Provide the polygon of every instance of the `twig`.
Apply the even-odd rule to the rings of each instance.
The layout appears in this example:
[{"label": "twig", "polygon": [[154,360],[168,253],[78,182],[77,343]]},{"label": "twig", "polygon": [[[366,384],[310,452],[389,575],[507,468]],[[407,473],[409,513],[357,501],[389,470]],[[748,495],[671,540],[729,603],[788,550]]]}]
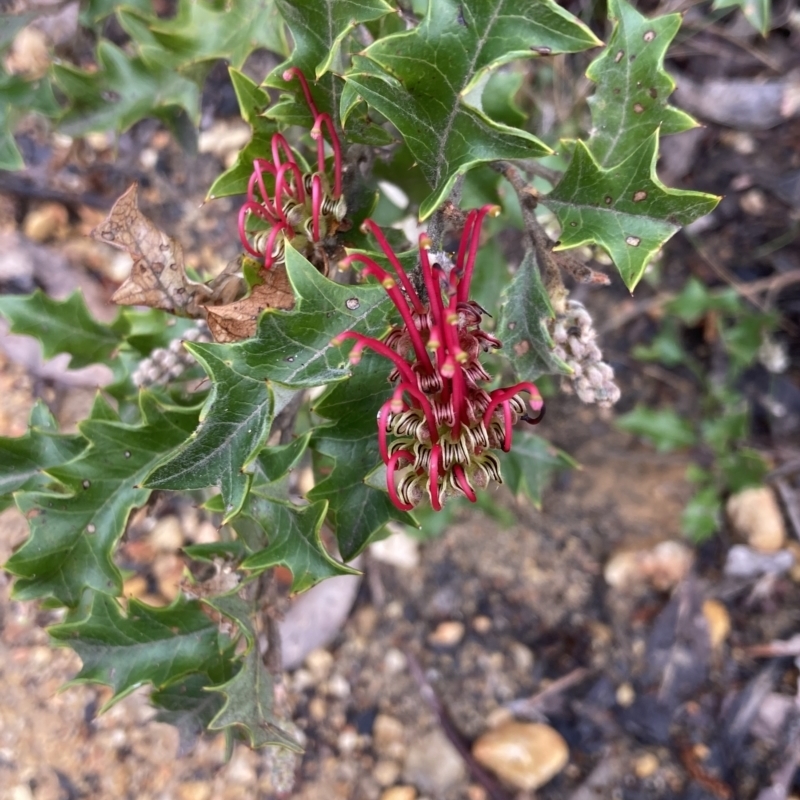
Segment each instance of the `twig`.
[{"label": "twig", "polygon": [[406,652],[407,663],[412,676],[419,688],[420,694],[425,702],[437,717],[442,730],[461,756],[474,780],[481,785],[492,800],[511,800],[510,796],[506,793],[494,779],[490,777],[476,761],[463,737],[455,725],[452,719],[433,688],[425,678],[421,665],[413,654]]},{"label": "twig", "polygon": [[431,241],[432,251],[439,251],[443,249],[444,245],[444,236],[447,228],[450,211],[454,206],[457,207],[460,202],[464,181],[464,174],[458,176],[454,184],[447,201],[438,208],[431,217],[428,224],[427,233]]},{"label": "twig", "polygon": [[563,311],[568,293],[562,281],[559,266],[552,253],[553,244],[536,217],[535,210],[538,204],[538,194],[524,179],[517,168],[507,162],[500,161],[492,163],[492,167],[506,178],[514,189],[519,199],[525,230],[536,257],[548,295],[557,313]]},{"label": "twig", "polygon": [[798,494],[798,490],[792,490],[786,480],[782,478],[778,478],[773,482],[780,496],[786,513],[793,530],[796,538],[800,539],[800,514],[796,500]]},{"label": "twig", "polygon": [[520,700],[515,700],[505,704],[505,708],[515,715],[529,718],[539,714],[546,701],[554,696],[563,692],[575,685],[581,683],[590,673],[590,669],[579,667],[554,681],[544,689],[528,698]]},{"label": "twig", "polygon": [[39,186],[29,180],[14,174],[0,170],[0,192],[6,193],[17,196],[37,200],[58,202],[66,206],[85,206],[105,210],[110,209],[113,203],[108,199],[94,193],[75,194],[51,188],[47,186]]},{"label": "twig", "polygon": [[512,164],[527,174],[540,177],[548,181],[554,186],[558,183],[563,175],[563,172],[555,169],[552,169],[533,161],[513,161]]}]

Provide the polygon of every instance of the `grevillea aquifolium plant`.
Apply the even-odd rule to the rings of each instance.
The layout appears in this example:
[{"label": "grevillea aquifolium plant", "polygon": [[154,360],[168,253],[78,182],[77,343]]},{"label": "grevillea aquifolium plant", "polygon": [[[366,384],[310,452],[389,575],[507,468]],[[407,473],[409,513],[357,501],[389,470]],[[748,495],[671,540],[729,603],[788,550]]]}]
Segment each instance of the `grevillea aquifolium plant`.
[{"label": "grevillea aquifolium plant", "polygon": [[[664,187],[653,171],[660,137],[693,127],[692,119],[668,103],[673,84],[663,67],[664,55],[681,22],[677,14],[648,19],[623,0],[609,0],[608,43],[552,0],[434,0],[420,17],[382,0],[328,0],[325,26],[312,0],[267,1],[270,37],[255,23],[250,46],[235,37],[237,66],[255,46],[267,47],[284,60],[259,83],[233,67],[229,75],[253,138],[207,193],[237,229],[241,255],[205,283],[186,273],[182,247],[139,209],[136,185],[124,192],[93,236],[131,255],[133,268],[112,299],[123,307],[110,325],[92,319],[79,292],[58,302],[42,294],[0,297],[0,312],[16,332],[38,336],[46,357],[67,352],[73,368],[103,362],[113,374],[75,434],[61,432],[44,402],[35,405],[24,437],[0,439],[0,505],[15,505],[27,519],[31,534],[6,563],[17,599],[65,609],[50,635],[74,648],[84,662],[78,678],[111,686],[111,702],[147,683],[161,719],[177,724],[188,738],[212,730],[251,744],[296,748],[289,709],[273,701],[274,681],[281,671],[274,615],[263,615],[269,576],[277,565],[289,569],[292,594],[354,569],[346,565],[392,524],[418,525],[415,513],[507,498],[510,491],[537,506],[547,473],[571,462],[532,431],[545,409],[536,381],[543,375],[560,376],[584,402],[612,405],[619,395],[588,310],[569,295],[575,281],[599,285],[611,280],[593,269],[592,256],[603,250],[632,291],[653,255],[683,225],[713,210],[717,197]],[[122,538],[140,535],[131,513],[146,506],[155,492],[187,492],[219,530],[218,539],[182,548],[187,569],[178,598],[168,607],[124,596],[118,553]],[[220,55],[199,29],[176,31],[174,23],[118,11],[124,30],[131,30],[128,55],[102,40],[97,48],[101,71],[62,70],[66,98],[121,128],[132,123],[123,88],[108,83],[117,72],[174,89],[184,66],[160,44],[173,33],[199,61]],[[591,133],[564,146],[537,138],[529,92],[547,91],[549,57],[589,51]],[[183,13],[218,13],[204,0],[199,0]],[[164,117],[162,97],[151,112]]]}]

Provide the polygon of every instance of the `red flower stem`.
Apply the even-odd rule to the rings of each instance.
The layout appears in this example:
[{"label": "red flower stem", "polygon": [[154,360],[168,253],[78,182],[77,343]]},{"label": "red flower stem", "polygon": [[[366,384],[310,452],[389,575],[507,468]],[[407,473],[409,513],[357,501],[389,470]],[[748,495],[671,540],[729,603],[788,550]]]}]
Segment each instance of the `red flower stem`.
[{"label": "red flower stem", "polygon": [[[254,171],[249,180],[247,196],[248,200],[252,202],[260,203],[267,207],[271,214],[277,218],[269,193],[266,188],[263,178],[264,171],[270,172],[274,178],[276,171],[272,163],[261,159],[254,160]],[[261,195],[261,200],[257,199],[253,190],[257,182]]]},{"label": "red flower stem", "polygon": [[433,366],[420,333],[416,327],[406,300],[393,278],[372,260],[365,257],[359,257],[357,253],[352,259],[367,262],[361,273],[367,276],[371,275],[377,278],[401,314],[413,346],[418,363],[427,371],[431,371]]},{"label": "red flower stem", "polygon": [[464,273],[464,269],[465,257],[467,253],[468,247],[471,241],[472,231],[477,213],[477,209],[473,209],[468,212],[460,240],[459,247],[455,264],[455,269],[460,278]]},{"label": "red flower stem", "polygon": [[342,171],[342,159],[341,146],[330,116],[324,112],[316,115],[314,126],[311,130],[311,137],[317,141],[318,159],[318,168],[320,173],[325,174],[325,163],[324,140],[322,129],[323,123],[327,126],[334,155],[334,197],[338,199],[341,195]]},{"label": "red flower stem", "polygon": [[456,464],[453,468],[453,474],[458,485],[464,493],[469,501],[473,503],[477,502],[477,497],[472,487],[471,487],[461,464]]},{"label": "red flower stem", "polygon": [[468,355],[460,346],[458,331],[458,315],[456,309],[456,299],[455,294],[451,299],[447,311],[445,335],[450,355],[454,362],[454,371],[452,377],[453,403],[454,419],[453,436],[457,438],[460,434],[462,419],[466,419],[466,391],[465,380],[462,365],[467,359]]},{"label": "red flower stem", "polygon": [[399,450],[390,457],[387,463],[387,490],[394,505],[399,509],[405,511],[413,510],[414,506],[411,504],[405,504],[397,494],[396,488],[394,484],[394,477],[398,462],[402,459],[409,461],[409,463],[413,463],[414,459],[413,455],[409,452],[405,450]]},{"label": "red flower stem", "polygon": [[513,420],[510,405],[510,399],[505,399],[502,404],[504,419],[504,441],[502,446],[503,452],[509,452],[511,448],[513,435]]},{"label": "red flower stem", "polygon": [[465,303],[469,298],[469,293],[480,237],[483,221],[487,214],[497,215],[500,211],[498,206],[490,205],[486,205],[476,212],[476,216],[469,236],[470,246],[469,253],[464,267],[464,271],[458,286],[458,300]]},{"label": "red flower stem", "polygon": [[428,251],[431,245],[430,238],[424,233],[419,236],[419,246],[421,267],[425,286],[429,296],[429,301],[434,324],[438,325],[440,330],[444,330],[444,308],[441,296],[441,291],[435,280],[428,255]]},{"label": "red flower stem", "polygon": [[439,491],[438,483],[441,457],[441,444],[437,443],[431,450],[429,470],[429,491],[431,498],[431,505],[435,511],[440,511],[442,507]]},{"label": "red flower stem", "polygon": [[529,401],[531,406],[535,410],[539,410],[543,405],[543,401],[535,384],[528,382],[523,382],[511,387],[503,388],[495,390],[491,393],[491,400],[484,413],[483,418],[484,424],[488,427],[495,409],[504,401],[510,399],[520,392],[527,391],[531,398]]},{"label": "red flower stem", "polygon": [[293,78],[297,78],[300,82],[305,98],[314,118],[320,115],[313,101],[308,83],[302,71],[296,67],[291,67],[284,71],[282,78],[288,82]]},{"label": "red flower stem", "polygon": [[423,315],[426,313],[425,308],[401,263],[391,248],[382,231],[370,218],[363,222],[362,227],[367,229],[376,239],[384,253],[387,256],[407,294],[416,313]]},{"label": "red flower stem", "polygon": [[286,139],[279,132],[273,135],[271,142],[271,147],[273,159],[273,164],[277,170],[282,164],[280,156],[280,150],[283,149],[287,163],[295,163],[294,154]]},{"label": "red flower stem", "polygon": [[416,383],[416,378],[409,363],[380,341],[353,331],[345,331],[333,339],[331,344],[338,345],[345,339],[354,339],[357,343],[351,352],[350,357],[351,363],[356,363],[364,347],[368,347],[394,363],[404,380],[412,385]]},{"label": "red flower stem", "polygon": [[322,180],[320,175],[315,173],[312,178],[311,187],[312,185],[312,222],[313,240],[317,242],[320,241],[320,222],[321,208],[323,200],[323,195]]},{"label": "red flower stem", "polygon": [[419,388],[416,384],[401,383],[396,388],[394,392],[393,399],[402,398],[402,394],[407,391],[419,404],[425,416],[428,426],[432,444],[438,442],[439,438],[435,415],[429,399]]},{"label": "red flower stem", "polygon": [[[283,192],[299,203],[305,203],[305,194],[303,186],[302,174],[297,164],[293,162],[288,162],[280,166],[277,172],[275,194],[275,203],[276,209],[279,209],[282,219],[286,221],[281,200]],[[291,172],[295,180],[293,192],[290,184],[286,183],[285,176],[287,172]]]}]

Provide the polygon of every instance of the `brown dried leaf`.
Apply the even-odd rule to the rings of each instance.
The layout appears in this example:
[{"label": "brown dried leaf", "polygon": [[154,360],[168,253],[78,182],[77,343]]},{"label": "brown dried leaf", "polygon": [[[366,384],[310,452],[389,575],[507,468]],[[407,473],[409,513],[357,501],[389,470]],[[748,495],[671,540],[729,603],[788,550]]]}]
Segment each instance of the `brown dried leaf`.
[{"label": "brown dried leaf", "polygon": [[128,305],[143,305],[164,310],[180,316],[201,318],[205,315],[201,306],[211,293],[207,286],[189,280],[186,274],[181,246],[154,225],[138,208],[138,184],[134,183],[115,203],[106,219],[90,233],[92,237],[129,253],[134,261],[130,277],[125,280],[112,297],[114,303]]},{"label": "brown dried leaf", "polygon": [[268,308],[289,310],[294,307],[295,297],[284,266],[278,265],[269,270],[262,270],[261,275],[262,283],[254,286],[250,294],[241,300],[224,305],[206,307],[208,326],[215,340],[221,343],[234,342],[253,337],[256,333],[258,318],[262,311]]}]

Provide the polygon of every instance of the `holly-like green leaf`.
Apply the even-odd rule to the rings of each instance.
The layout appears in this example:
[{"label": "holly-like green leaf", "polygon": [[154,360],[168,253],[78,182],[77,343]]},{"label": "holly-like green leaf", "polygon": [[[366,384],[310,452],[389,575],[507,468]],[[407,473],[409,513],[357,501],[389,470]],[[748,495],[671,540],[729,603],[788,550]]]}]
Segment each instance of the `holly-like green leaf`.
[{"label": "holly-like green leaf", "polygon": [[128,613],[124,613],[115,599],[99,592],[93,596],[90,610],[85,618],[50,627],[49,633],[57,640],[68,644],[80,657],[84,664],[73,682],[106,684],[112,687],[113,693],[103,710],[146,683],[162,687],[196,670],[199,665],[212,660],[219,654],[221,645],[217,628],[196,602],[179,597],[167,608],[150,607],[133,598],[128,601]]},{"label": "holly-like green leaf", "polygon": [[225,58],[239,69],[253,50],[263,47],[281,52],[285,44],[281,29],[281,21],[273,4],[262,0],[231,0],[223,4],[206,0],[180,0],[174,17],[166,19],[156,16],[151,9],[120,8],[117,12],[118,21],[137,45],[144,61],[154,68],[167,67],[184,70],[195,63]]},{"label": "holly-like green leaf", "polygon": [[219,486],[225,505],[225,521],[239,513],[246,496],[251,478],[243,472],[263,445],[269,432],[275,410],[273,389],[265,380],[252,377],[236,352],[223,345],[191,343],[186,346],[202,365],[212,381],[212,389],[201,417],[201,425],[186,446],[167,462],[148,475],[143,485],[149,488],[181,490]]},{"label": "holly-like green leaf", "polygon": [[688,502],[682,514],[681,521],[684,535],[694,543],[699,544],[708,539],[718,530],[721,518],[722,504],[716,489],[712,486],[707,486],[698,490]]},{"label": "holly-like green leaf", "polygon": [[180,740],[178,756],[188,753],[198,739],[206,730],[211,721],[220,711],[224,702],[220,694],[210,690],[215,686],[224,683],[232,677],[235,662],[231,659],[231,653],[224,653],[205,663],[202,669],[188,674],[163,688],[150,693],[149,701],[157,710],[156,721],[173,725],[178,729]]},{"label": "holly-like green leaf", "polygon": [[11,491],[41,489],[47,485],[48,480],[42,471],[58,466],[75,458],[87,447],[88,443],[83,436],[59,434],[57,423],[44,402],[38,401],[30,414],[29,428],[23,436],[15,438],[0,437],[0,511],[9,505]]},{"label": "holly-like green leaf", "polygon": [[622,162],[609,169],[601,168],[584,142],[578,141],[570,164],[560,183],[543,201],[557,215],[561,228],[560,242],[555,249],[563,250],[591,243],[598,243],[609,253],[627,286],[632,290],[637,285],[649,260],[679,228],[710,212],[720,199],[704,193],[665,188],[655,173],[659,133],[655,132]]},{"label": "holly-like green leaf", "polygon": [[61,130],[71,135],[81,135],[90,131],[105,130],[124,131],[144,117],[157,116],[170,126],[177,124],[177,113],[180,108],[195,122],[199,119],[199,90],[197,85],[171,68],[146,64],[140,57],[130,57],[110,42],[103,40],[97,46],[98,70],[85,71],[66,64],[54,65],[55,78],[68,100],[68,109],[60,121]]},{"label": "holly-like green leaf", "polygon": [[44,358],[49,359],[60,353],[67,353],[71,355],[70,367],[76,369],[92,364],[107,362],[122,340],[122,336],[112,327],[99,323],[89,314],[81,293],[77,290],[64,301],[53,300],[38,288],[32,295],[24,296],[11,295],[0,297],[0,314],[7,318],[11,325],[11,332],[35,337],[40,341]]},{"label": "holly-like green leaf", "polygon": [[350,562],[388,521],[395,520],[413,525],[413,519],[407,514],[396,509],[385,492],[366,485],[365,480],[380,462],[376,417],[381,405],[387,398],[391,388],[387,380],[392,365],[380,356],[368,353],[354,370],[351,379],[333,387],[315,407],[316,413],[332,422],[315,430],[312,436],[311,448],[335,460],[335,466],[331,474],[309,492],[308,497],[310,501],[327,500],[330,507],[329,518],[336,534],[338,546],[343,559]]},{"label": "holly-like green leaf", "polygon": [[398,127],[433,190],[419,210],[423,220],[443,202],[459,174],[482,162],[508,158],[528,158],[546,155],[550,150],[533,135],[493,121],[481,111],[467,103],[466,96],[492,68],[518,58],[530,58],[543,53],[576,52],[601,44],[586,26],[551,0],[464,0],[431,0],[424,20],[415,29],[378,40],[354,60],[354,67],[344,77],[364,100]]},{"label": "holly-like green leaf", "polygon": [[528,496],[536,508],[541,508],[543,490],[557,471],[578,468],[577,462],[564,452],[554,447],[546,440],[540,436],[515,432],[511,451],[501,455],[502,474],[506,483],[514,494],[518,496],[523,493]]},{"label": "holly-like green leaf", "polygon": [[249,179],[252,174],[255,159],[269,157],[271,152],[271,137],[277,130],[276,124],[262,115],[270,104],[269,95],[248,77],[238,70],[230,68],[229,72],[239,105],[242,119],[249,123],[252,129],[252,139],[239,154],[235,163],[215,180],[208,192],[208,199],[246,193]]},{"label": "holly-like green leaf", "polygon": [[539,272],[534,251],[529,248],[513,278],[504,291],[496,335],[503,344],[502,354],[510,360],[517,375],[524,380],[534,380],[542,374],[569,374],[572,370],[553,354],[554,343],[547,328],[548,321],[555,316]]},{"label": "holly-like green leaf", "polygon": [[269,745],[281,746],[297,752],[302,751],[297,742],[279,727],[280,721],[273,712],[273,679],[263,664],[256,647],[252,647],[243,660],[242,666],[234,677],[222,685],[211,687],[211,691],[222,693],[225,698],[225,704],[208,726],[209,730],[216,731],[232,728],[241,732],[247,737],[250,747],[257,748]]},{"label": "holly-like green leaf", "polygon": [[301,592],[327,578],[345,574],[358,574],[357,571],[337,562],[327,553],[320,539],[320,530],[328,509],[328,502],[319,502],[303,507],[254,495],[250,499],[246,513],[262,528],[269,542],[267,547],[253,554],[243,562],[242,568],[258,573],[277,565],[283,565],[293,573],[291,592]]},{"label": "holly-like green leaf", "polygon": [[276,482],[286,475],[298,462],[307,449],[311,435],[309,431],[283,446],[263,448],[257,459],[258,471],[265,482]]},{"label": "holly-like green leaf", "polygon": [[235,622],[247,645],[238,671],[230,680],[221,685],[210,687],[211,692],[220,693],[225,697],[224,706],[208,726],[209,730],[235,730],[245,735],[253,748],[269,745],[277,745],[297,751],[301,750],[295,740],[282,730],[280,719],[273,713],[273,680],[259,656],[253,620],[256,610],[254,601],[247,601],[236,592],[207,598],[202,601]]},{"label": "holly-like green leaf", "polygon": [[286,255],[287,273],[299,302],[291,312],[268,309],[263,313],[256,336],[252,339],[230,346],[236,357],[241,359],[253,379],[269,379],[291,387],[315,386],[345,379],[349,375],[342,347],[330,345],[333,338],[344,331],[353,330],[375,337],[381,337],[388,329],[387,317],[391,304],[380,286],[347,286],[335,283],[322,276],[302,255],[289,246]]},{"label": "holly-like green leaf", "polygon": [[634,410],[617,418],[616,423],[622,429],[651,441],[659,452],[665,452],[679,448],[693,445],[696,441],[696,436],[690,421],[670,409],[660,410],[651,409],[644,406],[637,406]]},{"label": "holly-like green leaf", "polygon": [[771,0],[715,0],[712,6],[712,10],[724,9],[734,7],[740,8],[743,14],[750,24],[766,38],[769,31],[771,15]]},{"label": "holly-like green leaf", "polygon": [[115,545],[124,531],[129,513],[146,502],[151,493],[137,485],[171,450],[183,443],[196,425],[197,410],[160,407],[151,394],[144,392],[140,397],[142,420],[139,424],[123,424],[104,400],[96,403],[90,417],[79,425],[80,433],[91,443],[82,455],[63,465],[47,469],[47,473],[65,486],[65,493],[25,492],[15,497],[19,509],[29,518],[31,536],[5,565],[5,569],[17,577],[14,589],[16,598],[25,600],[51,596],[67,606],[77,606],[85,587],[110,595],[119,595],[122,585],[121,576],[111,557]]},{"label": "holly-like green leaf", "polygon": [[331,70],[339,71],[342,43],[352,29],[359,24],[380,18],[394,9],[384,0],[276,0],[279,10],[291,32],[294,48],[290,57],[276,68],[265,80],[265,85],[280,89],[293,98],[290,102],[282,102],[270,109],[269,116],[285,124],[299,124],[310,129],[313,122],[298,80],[284,81],[283,74],[290,67],[298,67],[309,81],[313,99],[319,111],[329,113],[333,119],[338,119],[343,80]]},{"label": "holly-like green leaf", "polygon": [[598,85],[595,93],[588,100],[591,109],[593,128],[587,144],[600,167],[610,168],[624,161],[659,129],[662,136],[696,127],[697,123],[686,113],[668,104],[668,98],[676,85],[664,69],[663,61],[668,47],[680,27],[681,15],[671,14],[651,19],[644,17],[627,0],[609,0],[607,13],[616,24],[610,42],[602,54],[594,60],[587,71],[587,76]]}]

